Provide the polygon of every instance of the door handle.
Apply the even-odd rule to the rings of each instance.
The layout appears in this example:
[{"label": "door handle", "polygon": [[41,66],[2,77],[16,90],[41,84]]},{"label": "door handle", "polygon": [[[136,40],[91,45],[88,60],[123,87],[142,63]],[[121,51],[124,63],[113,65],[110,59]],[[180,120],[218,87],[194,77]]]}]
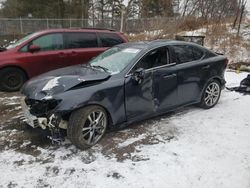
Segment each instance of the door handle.
[{"label": "door handle", "polygon": [[204,70],[205,69],[209,69],[210,67],[210,65],[205,65],[207,66],[203,66],[202,69]]},{"label": "door handle", "polygon": [[163,76],[164,79],[168,79],[171,78],[176,77],[176,74],[169,74],[171,75],[167,75]]}]

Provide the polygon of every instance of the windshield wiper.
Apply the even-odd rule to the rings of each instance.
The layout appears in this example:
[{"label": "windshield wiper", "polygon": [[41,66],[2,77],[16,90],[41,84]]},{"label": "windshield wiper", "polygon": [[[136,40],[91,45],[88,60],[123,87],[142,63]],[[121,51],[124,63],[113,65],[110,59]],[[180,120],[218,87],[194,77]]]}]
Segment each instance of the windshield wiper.
[{"label": "windshield wiper", "polygon": [[106,72],[109,72],[109,69],[106,68],[99,65],[91,65],[91,67],[97,68],[101,68],[102,69]]}]

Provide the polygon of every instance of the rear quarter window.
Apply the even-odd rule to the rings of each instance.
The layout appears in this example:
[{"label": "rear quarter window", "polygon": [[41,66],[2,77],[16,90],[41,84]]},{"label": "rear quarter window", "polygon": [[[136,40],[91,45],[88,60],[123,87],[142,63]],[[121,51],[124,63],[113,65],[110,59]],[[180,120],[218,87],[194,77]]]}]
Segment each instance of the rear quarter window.
[{"label": "rear quarter window", "polygon": [[67,49],[84,48],[93,48],[98,47],[98,45],[96,33],[84,32],[77,32],[75,33],[67,33],[65,34],[66,46]]},{"label": "rear quarter window", "polygon": [[124,43],[123,39],[118,35],[113,33],[100,33],[98,34],[101,42],[102,47],[112,47],[119,44]]}]

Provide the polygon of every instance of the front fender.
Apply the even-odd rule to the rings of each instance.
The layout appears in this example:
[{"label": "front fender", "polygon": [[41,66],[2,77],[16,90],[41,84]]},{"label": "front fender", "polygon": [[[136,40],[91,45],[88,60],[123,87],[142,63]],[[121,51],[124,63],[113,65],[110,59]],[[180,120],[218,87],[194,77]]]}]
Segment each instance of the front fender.
[{"label": "front fender", "polygon": [[63,93],[54,97],[61,101],[54,111],[62,115],[70,114],[72,112],[78,109],[83,108],[90,105],[97,105],[101,106],[106,109],[110,116],[114,125],[124,122],[126,119],[124,100],[124,90],[122,81],[116,81],[112,82],[106,82],[93,86],[72,90]]}]

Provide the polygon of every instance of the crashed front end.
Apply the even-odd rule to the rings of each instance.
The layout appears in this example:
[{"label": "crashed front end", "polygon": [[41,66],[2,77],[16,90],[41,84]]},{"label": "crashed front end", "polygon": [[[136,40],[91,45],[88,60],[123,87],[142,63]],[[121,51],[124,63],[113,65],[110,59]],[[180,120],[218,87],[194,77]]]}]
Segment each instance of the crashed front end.
[{"label": "crashed front end", "polygon": [[[110,74],[102,71],[96,70],[90,67],[84,67],[80,66],[73,66],[60,69],[46,73],[30,80],[24,85],[21,92],[24,95],[21,102],[24,115],[24,119],[28,124],[34,128],[39,127],[43,129],[50,129],[53,139],[60,139],[60,129],[67,129],[67,124],[68,116],[64,113],[69,113],[80,104],[85,100],[87,100],[87,93],[91,95],[91,92],[84,92],[84,97],[82,96],[83,88],[89,88],[110,78]],[[72,93],[74,91],[79,91],[81,97],[75,98]],[[62,106],[66,108],[58,109]]]},{"label": "crashed front end", "polygon": [[22,97],[21,102],[21,104],[24,116],[24,121],[29,125],[34,128],[38,128],[39,127],[43,129],[57,127],[64,129],[67,129],[67,122],[61,119],[60,115],[55,113],[54,111],[55,107],[60,103],[59,99],[58,101],[54,99],[48,100],[38,100],[30,99],[26,97]]},{"label": "crashed front end", "polygon": [[22,92],[23,96],[21,102],[24,115],[24,119],[31,127],[35,128],[39,127],[43,129],[50,128],[48,129],[59,128],[67,128],[65,125],[65,121],[62,126],[60,115],[56,113],[55,109],[62,100],[53,98],[57,94],[65,91],[63,86],[59,83],[60,77],[54,77],[48,76],[50,77],[39,77],[33,80],[33,79],[24,85]]},{"label": "crashed front end", "polygon": [[21,104],[23,112],[23,120],[30,126],[34,128],[42,128],[43,130],[48,129],[50,130],[51,134],[52,135],[48,137],[52,140],[52,143],[59,143],[64,140],[63,135],[62,137],[61,133],[60,129],[67,129],[67,126],[68,122],[62,119],[61,115],[59,114],[54,110],[59,103],[60,101],[54,100],[56,99],[48,100],[36,100],[30,99],[26,97],[22,97],[21,102]]}]

